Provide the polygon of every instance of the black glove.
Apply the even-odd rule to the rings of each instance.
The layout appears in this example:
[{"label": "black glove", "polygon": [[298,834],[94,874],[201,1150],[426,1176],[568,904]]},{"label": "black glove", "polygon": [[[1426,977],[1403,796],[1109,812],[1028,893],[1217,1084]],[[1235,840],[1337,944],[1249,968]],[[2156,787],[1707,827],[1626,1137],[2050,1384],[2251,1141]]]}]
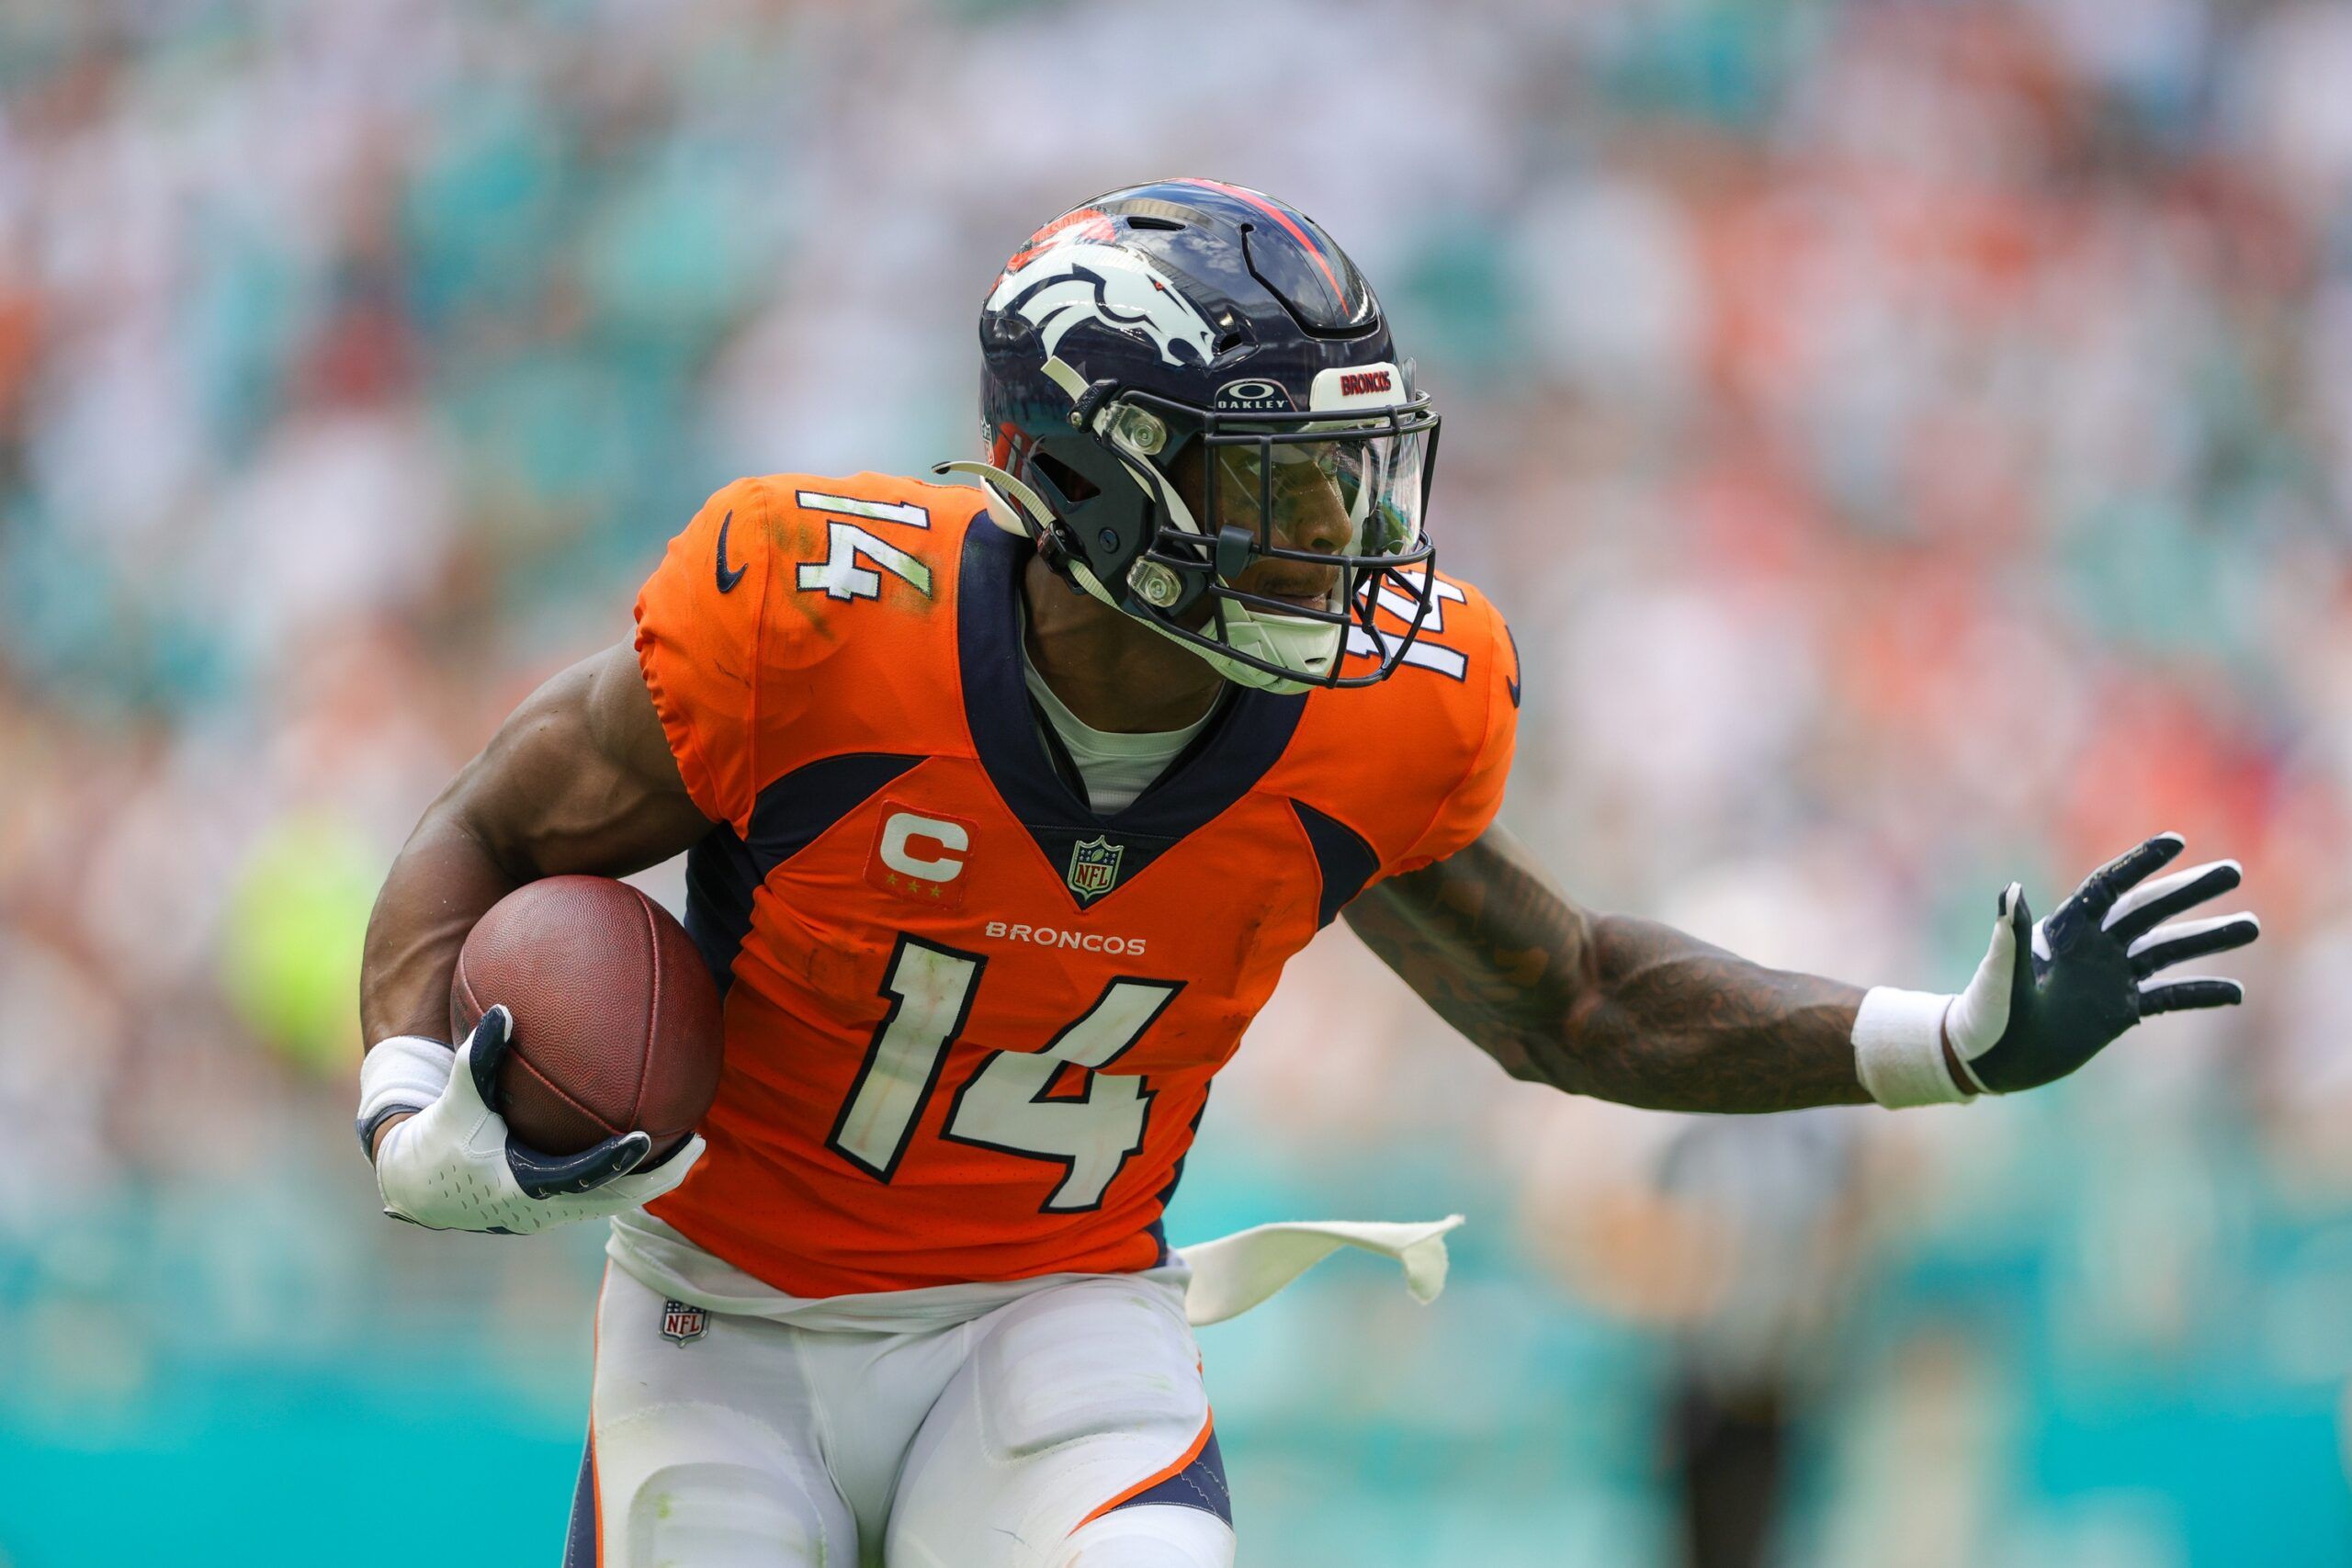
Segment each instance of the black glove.
[{"label": "black glove", "polygon": [[2185,849],[2180,834],[2157,835],[2098,870],[2047,919],[2036,924],[2017,883],[2002,892],[1991,948],[1966,991],[1953,999],[1944,1017],[1943,1036],[1972,1088],[2005,1094],[2038,1087],[2072,1073],[2142,1019],[2168,1011],[2236,1005],[2245,996],[2235,980],[2197,976],[2157,979],[2159,972],[2188,959],[2246,946],[2259,935],[2258,920],[2249,913],[2162,923],[2239,886],[2242,869],[2233,860],[2211,863],[2148,880]]}]

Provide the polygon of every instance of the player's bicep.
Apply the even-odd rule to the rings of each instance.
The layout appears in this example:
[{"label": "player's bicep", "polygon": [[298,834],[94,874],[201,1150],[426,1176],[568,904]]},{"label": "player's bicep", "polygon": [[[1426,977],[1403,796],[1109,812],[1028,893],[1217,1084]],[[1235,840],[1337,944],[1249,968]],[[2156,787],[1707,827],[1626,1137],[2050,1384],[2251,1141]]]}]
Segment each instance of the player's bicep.
[{"label": "player's bicep", "polygon": [[449,803],[458,821],[516,879],[566,874],[623,874],[658,863],[693,845],[711,826],[687,793],[630,644],[617,644],[559,673],[526,698],[453,785]]},{"label": "player's bicep", "polygon": [[1345,918],[1357,935],[1450,1023],[1519,1077],[1540,1077],[1536,1063],[1560,1026],[1597,992],[1597,957],[1590,916],[1558,889],[1523,845],[1499,826],[1490,826],[1450,856],[1377,883],[1346,908]]},{"label": "player's bicep", "polygon": [[[582,664],[592,668],[585,714],[592,745],[596,753],[647,786],[675,799],[691,799],[664,727],[652,700],[636,650],[628,643],[611,646]],[[697,809],[696,818],[707,824],[708,819]]]}]

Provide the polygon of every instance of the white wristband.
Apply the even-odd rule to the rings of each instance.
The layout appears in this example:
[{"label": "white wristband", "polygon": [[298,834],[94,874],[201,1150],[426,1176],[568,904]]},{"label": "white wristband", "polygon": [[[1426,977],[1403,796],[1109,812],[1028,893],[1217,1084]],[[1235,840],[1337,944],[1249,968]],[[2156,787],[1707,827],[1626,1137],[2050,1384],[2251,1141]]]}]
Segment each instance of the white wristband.
[{"label": "white wristband", "polygon": [[417,1111],[437,1100],[447,1087],[455,1065],[456,1052],[450,1045],[423,1037],[397,1035],[379,1043],[364,1055],[360,1077],[361,1098],[356,1125],[364,1148],[381,1120],[395,1111]]},{"label": "white wristband", "polygon": [[1945,1063],[1942,1021],[1953,997],[1881,987],[1867,991],[1860,1006],[1852,1032],[1858,1075],[1864,1088],[1879,1104],[1893,1108],[1962,1101],[1972,1098],[1955,1083]]}]

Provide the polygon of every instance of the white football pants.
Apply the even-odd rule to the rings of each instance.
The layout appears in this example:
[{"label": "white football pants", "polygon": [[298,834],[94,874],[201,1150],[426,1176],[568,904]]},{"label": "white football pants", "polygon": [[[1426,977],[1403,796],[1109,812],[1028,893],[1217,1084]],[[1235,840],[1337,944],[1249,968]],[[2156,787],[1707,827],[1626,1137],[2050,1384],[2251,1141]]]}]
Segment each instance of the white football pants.
[{"label": "white football pants", "polygon": [[849,1333],[712,1312],[669,1326],[703,1332],[682,1342],[664,1337],[665,1299],[625,1272],[610,1269],[600,1299],[590,1440],[565,1568],[1230,1568],[1236,1547],[1194,1342],[1179,1288],[1160,1280],[1109,1275],[1047,1287],[959,1325],[912,1332]]}]

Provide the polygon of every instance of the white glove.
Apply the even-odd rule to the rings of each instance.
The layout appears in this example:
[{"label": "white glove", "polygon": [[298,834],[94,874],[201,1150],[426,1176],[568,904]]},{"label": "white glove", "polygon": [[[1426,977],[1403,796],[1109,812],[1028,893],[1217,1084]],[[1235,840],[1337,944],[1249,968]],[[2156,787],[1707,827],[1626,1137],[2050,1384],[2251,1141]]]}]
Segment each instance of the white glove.
[{"label": "white glove", "polygon": [[411,1035],[377,1044],[363,1064],[359,1128],[363,1147],[384,1120],[400,1111],[413,1112],[385,1134],[374,1159],[385,1214],[430,1228],[520,1235],[632,1210],[679,1186],[707,1145],[697,1134],[650,1170],[639,1170],[651,1150],[649,1134],[634,1130],[567,1157],[545,1155],[511,1141],[506,1122],[492,1104],[498,1069],[511,1041],[512,1019],[504,1006],[493,1006],[458,1049]]}]

